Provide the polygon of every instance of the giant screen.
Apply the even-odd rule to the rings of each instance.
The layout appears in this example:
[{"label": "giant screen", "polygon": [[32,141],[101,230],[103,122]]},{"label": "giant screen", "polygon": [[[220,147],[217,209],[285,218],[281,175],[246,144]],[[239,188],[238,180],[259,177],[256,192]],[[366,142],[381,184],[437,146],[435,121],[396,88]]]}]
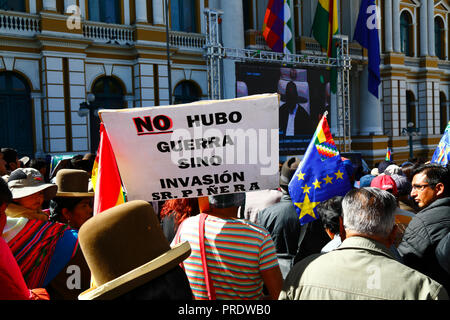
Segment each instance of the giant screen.
[{"label": "giant screen", "polygon": [[261,64],[236,63],[236,97],[265,93],[280,93],[279,122],[279,150],[280,156],[297,155],[303,155],[325,110],[330,112],[330,71],[323,68],[308,67],[302,68],[290,68],[277,65]]}]

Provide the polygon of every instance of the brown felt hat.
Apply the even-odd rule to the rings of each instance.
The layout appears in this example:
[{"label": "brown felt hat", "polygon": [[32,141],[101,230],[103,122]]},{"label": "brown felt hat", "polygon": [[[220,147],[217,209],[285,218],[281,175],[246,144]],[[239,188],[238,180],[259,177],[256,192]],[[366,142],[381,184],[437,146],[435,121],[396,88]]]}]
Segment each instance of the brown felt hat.
[{"label": "brown felt hat", "polygon": [[279,185],[283,187],[287,187],[288,186],[290,181],[295,173],[300,163],[299,159],[295,157],[292,157],[283,163],[283,165],[281,169]]},{"label": "brown felt hat", "polygon": [[93,197],[95,192],[88,192],[89,184],[89,175],[86,171],[82,170],[74,169],[61,169],[56,173],[55,183],[58,187],[58,192],[56,193],[56,197]]},{"label": "brown felt hat", "polygon": [[171,248],[164,235],[157,217],[152,207],[147,201],[135,200],[116,206],[97,215],[85,222],[80,229],[78,235],[81,248],[90,270],[94,285],[86,291],[79,295],[78,300],[89,300],[100,299],[105,300],[114,299],[134,289],[167,272],[176,266],[190,255],[191,250],[188,242],[184,242]]}]

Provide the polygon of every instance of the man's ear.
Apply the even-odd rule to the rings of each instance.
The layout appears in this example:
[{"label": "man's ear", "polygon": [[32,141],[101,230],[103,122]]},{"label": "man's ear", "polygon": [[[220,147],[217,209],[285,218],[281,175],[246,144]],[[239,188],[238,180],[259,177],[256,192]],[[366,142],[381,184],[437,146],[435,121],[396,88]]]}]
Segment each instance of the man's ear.
[{"label": "man's ear", "polygon": [[397,225],[395,223],[391,232],[386,240],[387,240],[388,248],[393,244],[394,244],[398,230],[399,230]]},{"label": "man's ear", "polygon": [[343,241],[344,241],[346,237],[346,233],[343,222],[343,218],[341,215],[339,218],[339,225],[340,223],[339,230],[339,234],[342,242]]},{"label": "man's ear", "polygon": [[437,190],[436,194],[438,197],[442,195],[443,195],[445,190],[444,189],[445,187],[443,183],[438,183],[435,187],[436,192]]}]

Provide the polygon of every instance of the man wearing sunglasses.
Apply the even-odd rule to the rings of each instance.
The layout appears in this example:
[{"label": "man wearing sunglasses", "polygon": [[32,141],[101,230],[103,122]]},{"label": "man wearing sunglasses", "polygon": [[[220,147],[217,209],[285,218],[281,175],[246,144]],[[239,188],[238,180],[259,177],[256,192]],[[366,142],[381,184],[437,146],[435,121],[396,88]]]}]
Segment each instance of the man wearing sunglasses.
[{"label": "man wearing sunglasses", "polygon": [[440,283],[448,290],[450,289],[450,277],[440,265],[435,254],[435,249],[440,240],[446,236],[450,231],[450,177],[449,168],[438,164],[426,164],[418,167],[413,172],[411,196],[421,209],[411,221],[405,231],[402,241],[399,246],[398,250],[405,264],[427,275]]}]

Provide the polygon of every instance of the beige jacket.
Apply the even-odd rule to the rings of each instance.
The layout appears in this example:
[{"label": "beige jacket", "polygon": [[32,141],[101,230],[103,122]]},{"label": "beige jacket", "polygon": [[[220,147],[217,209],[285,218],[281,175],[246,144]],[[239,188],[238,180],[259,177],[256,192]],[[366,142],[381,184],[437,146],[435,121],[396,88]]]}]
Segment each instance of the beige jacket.
[{"label": "beige jacket", "polygon": [[406,300],[449,299],[446,290],[438,283],[425,275],[402,264],[395,260],[384,245],[369,239],[355,236],[346,239],[339,248],[326,254],[309,256],[295,265],[285,280],[279,299],[284,300],[348,300],[371,299]]}]

